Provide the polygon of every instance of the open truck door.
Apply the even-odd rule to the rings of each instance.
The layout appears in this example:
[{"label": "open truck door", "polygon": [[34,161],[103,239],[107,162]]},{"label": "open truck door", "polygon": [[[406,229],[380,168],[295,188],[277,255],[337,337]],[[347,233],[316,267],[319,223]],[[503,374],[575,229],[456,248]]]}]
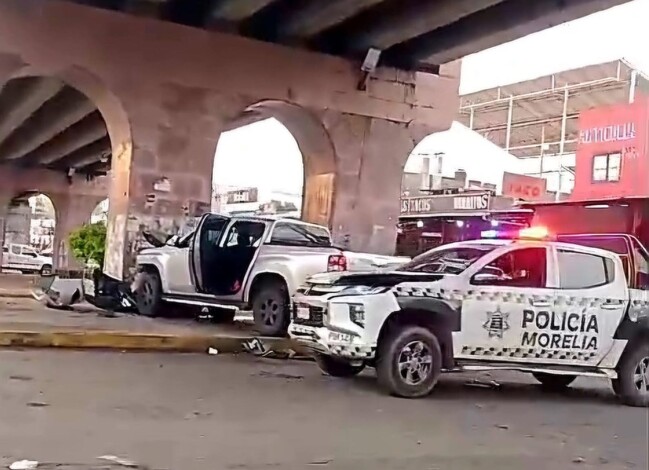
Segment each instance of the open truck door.
[{"label": "open truck door", "polygon": [[221,215],[209,213],[202,216],[194,235],[189,245],[189,269],[192,282],[197,292],[204,293],[209,293],[206,287],[206,277],[209,271],[208,264],[213,262],[211,255],[217,252],[225,230],[231,218]]},{"label": "open truck door", "polygon": [[254,220],[238,220],[232,221],[217,218],[212,215],[203,219],[194,238],[190,260],[193,264],[192,269],[195,285],[198,292],[217,296],[226,301],[243,301],[244,286],[251,267],[266,233],[268,224]]}]

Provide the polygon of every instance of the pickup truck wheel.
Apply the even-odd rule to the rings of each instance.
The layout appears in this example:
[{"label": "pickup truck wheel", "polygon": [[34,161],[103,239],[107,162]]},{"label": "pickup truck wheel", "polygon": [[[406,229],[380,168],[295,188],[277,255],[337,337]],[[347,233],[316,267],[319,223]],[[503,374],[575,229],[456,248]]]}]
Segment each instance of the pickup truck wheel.
[{"label": "pickup truck wheel", "polygon": [[558,391],[562,390],[566,388],[576,379],[576,375],[562,375],[536,372],[532,373],[533,377],[539,382],[543,388],[549,391]]},{"label": "pickup truck wheel", "polygon": [[137,308],[139,313],[144,316],[151,317],[155,317],[160,315],[163,302],[161,298],[162,294],[162,287],[159,275],[155,272],[142,273],[142,278],[136,293]]},{"label": "pickup truck wheel", "polygon": [[395,396],[406,398],[419,398],[429,394],[436,384],[441,372],[442,359],[440,346],[436,337],[430,330],[420,326],[408,325],[409,326],[398,327],[388,333],[378,346],[378,358],[376,366],[378,380],[381,387],[388,393]]},{"label": "pickup truck wheel", "polygon": [[618,369],[618,374],[617,383],[614,389],[623,403],[630,406],[643,407],[649,407],[649,342],[638,342],[630,345],[630,349],[623,354]]},{"label": "pickup truck wheel", "polygon": [[322,354],[316,354],[315,359],[316,363],[322,372],[333,377],[340,377],[345,378],[352,377],[362,372],[365,367],[365,364],[357,365],[353,365],[348,362],[344,361]]},{"label": "pickup truck wheel", "polygon": [[264,282],[255,293],[252,302],[252,307],[255,326],[263,336],[285,336],[287,332],[290,316],[289,308],[290,304],[286,287],[283,283],[276,281]]}]

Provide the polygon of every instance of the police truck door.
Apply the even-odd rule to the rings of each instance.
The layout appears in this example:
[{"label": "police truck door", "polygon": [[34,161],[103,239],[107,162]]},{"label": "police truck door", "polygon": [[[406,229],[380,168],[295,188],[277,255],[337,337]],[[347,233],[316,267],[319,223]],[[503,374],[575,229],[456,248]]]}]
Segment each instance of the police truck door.
[{"label": "police truck door", "polygon": [[628,301],[628,291],[626,278],[622,275],[616,276],[616,264],[621,265],[617,272],[622,273],[621,262],[614,253],[606,253],[598,250],[588,253],[589,248],[571,249],[567,247],[557,247],[556,254],[558,273],[558,286],[556,292],[556,302],[548,325],[538,319],[524,319],[524,326],[528,333],[529,341],[537,347],[549,349],[553,354],[550,362],[568,365],[578,364],[596,366],[613,347],[615,332],[625,312]]},{"label": "police truck door", "polygon": [[461,322],[461,331],[454,334],[454,349],[455,357],[462,359],[493,361],[524,362],[536,357],[538,352],[521,344],[523,332],[522,326],[526,318],[549,315],[555,290],[548,286],[548,279],[553,276],[548,261],[551,257],[551,251],[545,246],[537,243],[513,248],[489,262],[478,270],[470,279],[469,292],[462,305]]}]

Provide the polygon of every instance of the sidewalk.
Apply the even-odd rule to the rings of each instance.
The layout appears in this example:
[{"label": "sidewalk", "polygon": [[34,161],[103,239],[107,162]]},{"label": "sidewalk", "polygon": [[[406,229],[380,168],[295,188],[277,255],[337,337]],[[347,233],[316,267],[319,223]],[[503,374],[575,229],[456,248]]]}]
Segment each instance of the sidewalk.
[{"label": "sidewalk", "polygon": [[[88,304],[80,304],[70,311],[50,309],[30,298],[0,296],[0,347],[51,347],[74,348],[101,348],[121,350],[145,350],[191,352],[207,352],[208,348],[214,348],[220,353],[235,353],[244,351],[243,342],[257,337],[249,322],[236,321],[232,324],[224,325],[197,322],[193,319],[153,319],[135,315],[114,314],[100,310]],[[266,349],[285,354],[294,349],[289,340],[280,338],[259,338]]]}]

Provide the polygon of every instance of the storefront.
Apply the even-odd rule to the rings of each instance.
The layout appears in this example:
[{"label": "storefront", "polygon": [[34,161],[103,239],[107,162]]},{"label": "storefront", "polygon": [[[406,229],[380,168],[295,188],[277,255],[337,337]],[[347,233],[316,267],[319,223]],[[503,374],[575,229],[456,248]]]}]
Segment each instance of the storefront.
[{"label": "storefront", "polygon": [[501,226],[520,227],[529,225],[533,210],[514,207],[514,199],[495,195],[490,191],[481,191],[443,190],[440,194],[401,198],[401,212],[398,229],[396,254],[406,256],[414,256],[442,244],[480,238],[481,232]]},{"label": "storefront", "polygon": [[644,97],[638,97],[636,102],[590,109],[581,113],[579,120],[579,139],[576,156],[574,189],[568,200],[560,203],[537,202],[522,206],[535,210],[533,225],[544,225],[551,233],[560,234],[587,233],[626,233],[636,235],[645,245],[649,244],[649,159],[647,150],[647,131],[649,127],[649,101]]}]

